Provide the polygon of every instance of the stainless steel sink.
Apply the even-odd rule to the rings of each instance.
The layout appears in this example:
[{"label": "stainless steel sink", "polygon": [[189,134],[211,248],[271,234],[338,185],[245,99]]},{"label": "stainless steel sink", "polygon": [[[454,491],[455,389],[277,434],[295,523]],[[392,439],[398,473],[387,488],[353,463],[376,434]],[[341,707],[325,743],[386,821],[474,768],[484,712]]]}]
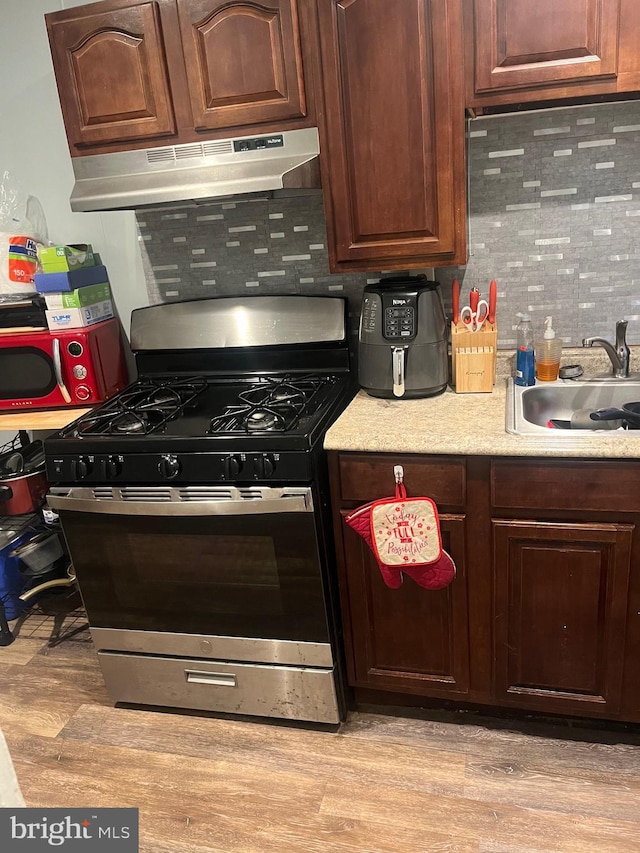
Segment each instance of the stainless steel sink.
[{"label": "stainless steel sink", "polygon": [[640,430],[623,430],[599,429],[594,421],[595,430],[585,429],[555,429],[547,426],[550,419],[570,420],[573,413],[583,410],[593,411],[604,408],[617,407],[627,403],[640,401],[640,379],[579,381],[573,380],[560,380],[528,387],[517,386],[510,378],[507,389],[506,418],[506,431],[516,435],[552,437],[557,439],[591,437],[595,434],[612,436],[640,436]]}]

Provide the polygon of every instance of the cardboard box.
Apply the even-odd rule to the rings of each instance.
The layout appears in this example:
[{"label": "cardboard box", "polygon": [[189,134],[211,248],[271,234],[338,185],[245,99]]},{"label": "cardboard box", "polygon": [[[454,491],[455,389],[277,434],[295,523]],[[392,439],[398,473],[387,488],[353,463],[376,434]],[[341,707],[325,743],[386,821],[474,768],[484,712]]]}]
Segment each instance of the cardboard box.
[{"label": "cardboard box", "polygon": [[45,302],[48,309],[53,310],[88,307],[101,302],[111,300],[111,293],[109,283],[103,283],[101,284],[91,285],[71,291],[48,293],[44,295]]},{"label": "cardboard box", "polygon": [[41,293],[46,293],[66,291],[71,291],[91,285],[109,283],[106,267],[102,265],[96,265],[75,270],[68,272],[36,273],[34,277],[36,290]]},{"label": "cardboard box", "polygon": [[86,327],[110,318],[114,317],[112,301],[107,299],[106,301],[80,308],[71,308],[51,310],[46,311],[47,322],[50,330],[61,330],[65,329]]},{"label": "cardboard box", "polygon": [[44,273],[59,272],[66,272],[95,265],[96,261],[91,244],[77,244],[66,246],[40,247],[38,251],[38,257]]}]

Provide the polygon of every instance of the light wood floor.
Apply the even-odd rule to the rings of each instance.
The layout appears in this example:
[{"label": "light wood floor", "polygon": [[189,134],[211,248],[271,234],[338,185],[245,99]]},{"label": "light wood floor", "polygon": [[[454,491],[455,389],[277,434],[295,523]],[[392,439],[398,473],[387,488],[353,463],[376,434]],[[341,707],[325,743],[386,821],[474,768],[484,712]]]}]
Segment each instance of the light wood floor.
[{"label": "light wood floor", "polygon": [[494,727],[356,713],[338,734],[206,717],[113,708],[107,698],[87,631],[48,649],[51,620],[28,619],[14,645],[0,649],[0,728],[4,730],[27,805],[53,807],[130,806],[139,808],[142,853],[333,853],[613,853],[637,853],[640,849],[640,744],[640,738],[609,732],[581,732],[577,741],[567,729],[539,727],[523,733],[515,725]]}]

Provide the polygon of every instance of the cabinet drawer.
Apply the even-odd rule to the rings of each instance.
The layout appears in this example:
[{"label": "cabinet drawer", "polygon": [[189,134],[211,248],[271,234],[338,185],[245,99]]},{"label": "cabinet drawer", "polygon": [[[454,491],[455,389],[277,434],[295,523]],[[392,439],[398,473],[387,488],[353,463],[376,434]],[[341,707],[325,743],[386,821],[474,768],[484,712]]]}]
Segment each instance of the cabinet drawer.
[{"label": "cabinet drawer", "polygon": [[339,461],[341,498],[346,501],[368,501],[391,496],[394,489],[394,465],[402,465],[404,472],[404,481],[409,495],[431,497],[440,508],[463,509],[466,501],[466,491],[465,460],[461,459],[433,457],[428,459],[418,456],[387,454],[340,454]]},{"label": "cabinet drawer", "polygon": [[640,512],[640,463],[633,461],[554,460],[554,462],[495,460],[492,462],[491,479],[492,505],[497,508],[554,510],[567,510],[620,511]]}]

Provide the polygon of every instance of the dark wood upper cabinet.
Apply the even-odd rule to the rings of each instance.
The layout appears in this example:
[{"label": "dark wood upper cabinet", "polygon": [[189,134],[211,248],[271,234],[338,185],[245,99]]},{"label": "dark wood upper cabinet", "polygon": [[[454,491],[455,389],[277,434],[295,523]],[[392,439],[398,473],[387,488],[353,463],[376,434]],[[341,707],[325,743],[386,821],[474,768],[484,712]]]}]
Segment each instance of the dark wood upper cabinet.
[{"label": "dark wood upper cabinet", "polygon": [[637,48],[640,31],[640,4],[635,0],[539,0],[533,3],[528,0],[464,0],[465,34],[466,106],[474,108],[505,106],[525,102],[588,98],[640,90],[640,53]]},{"label": "dark wood upper cabinet", "polygon": [[478,92],[529,87],[564,81],[581,80],[615,75],[617,70],[619,0],[552,0],[475,0],[476,88]]},{"label": "dark wood upper cabinet", "polygon": [[322,84],[324,103],[321,131],[321,159],[327,216],[330,262],[333,271],[389,269],[466,262],[466,205],[464,100],[463,96],[461,7],[457,0],[318,0]]},{"label": "dark wood upper cabinet", "polygon": [[70,143],[79,146],[91,146],[118,140],[152,139],[174,133],[176,129],[157,2],[146,3],[66,18],[58,12],[48,18],[48,27],[61,105]]},{"label": "dark wood upper cabinet", "polygon": [[585,524],[505,521],[493,521],[494,539],[494,697],[497,702],[545,711],[562,713],[614,715],[620,708],[633,526],[613,524]]},{"label": "dark wood upper cabinet", "polygon": [[306,107],[296,0],[231,0],[177,0],[194,123],[197,130],[248,125],[305,116]]},{"label": "dark wood upper cabinet", "polygon": [[46,18],[60,100],[72,157],[158,145],[188,143],[232,135],[241,136],[311,126],[316,123],[312,87],[303,72],[310,64],[316,38],[309,29],[315,21],[313,0],[156,0],[140,3],[135,0],[108,0],[47,14]]}]

